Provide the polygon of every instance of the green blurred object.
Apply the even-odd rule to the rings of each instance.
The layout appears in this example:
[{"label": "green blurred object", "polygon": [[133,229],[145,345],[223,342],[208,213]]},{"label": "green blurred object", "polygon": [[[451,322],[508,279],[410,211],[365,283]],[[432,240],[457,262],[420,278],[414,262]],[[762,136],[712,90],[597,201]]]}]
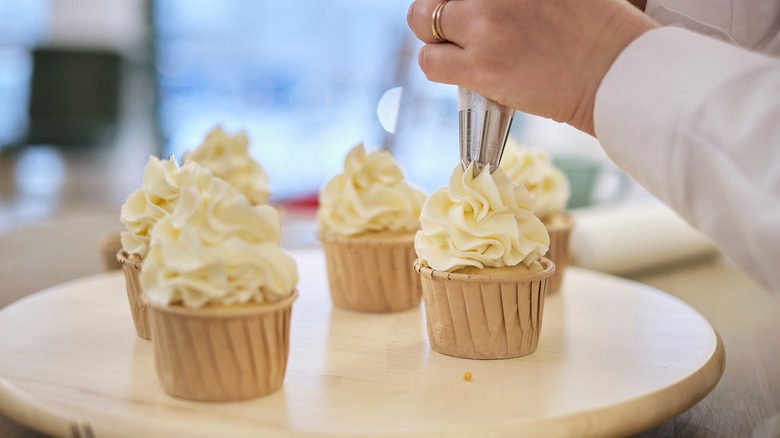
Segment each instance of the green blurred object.
[{"label": "green blurred object", "polygon": [[608,201],[617,201],[626,196],[630,187],[631,179],[621,171],[597,160],[583,155],[573,155],[561,155],[553,156],[553,164],[564,172],[569,181],[571,189],[571,195],[567,205],[567,209],[589,206],[595,202],[594,193],[603,172],[611,169],[615,175],[616,180]]},{"label": "green blurred object", "polygon": [[567,209],[582,207],[590,205],[594,186],[599,169],[599,164],[595,161],[582,156],[571,155],[565,156],[554,156],[553,161],[554,165],[562,170],[566,175],[569,181],[571,189],[571,195],[567,205]]},{"label": "green blurred object", "polygon": [[49,144],[61,147],[94,147],[112,140],[116,129],[119,113],[121,58],[116,52],[93,50],[48,48],[40,48],[33,51],[33,67],[29,105],[29,126],[22,144]]}]

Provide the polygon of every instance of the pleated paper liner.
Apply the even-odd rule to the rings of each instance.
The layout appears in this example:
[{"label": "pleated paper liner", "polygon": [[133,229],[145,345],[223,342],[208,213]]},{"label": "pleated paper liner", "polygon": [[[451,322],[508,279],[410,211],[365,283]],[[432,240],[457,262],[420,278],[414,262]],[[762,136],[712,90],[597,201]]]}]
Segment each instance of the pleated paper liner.
[{"label": "pleated paper liner", "polygon": [[151,331],[147,306],[142,298],[143,292],[140,277],[142,265],[142,261],[135,255],[129,255],[125,251],[121,250],[116,254],[116,258],[122,265],[125,278],[127,295],[131,310],[134,325],[138,336],[145,339],[151,339]]},{"label": "pleated paper liner", "polygon": [[541,258],[542,270],[537,272],[513,275],[488,275],[453,273],[433,270],[418,263],[414,265],[422,280],[427,328],[430,345],[433,350],[454,357],[473,359],[502,359],[522,356],[535,352],[541,330],[545,295],[555,266],[549,259]]},{"label": "pleated paper liner", "polygon": [[222,402],[245,400],[270,394],[281,388],[285,375],[289,351],[289,335],[292,304],[298,295],[296,291],[289,297],[275,303],[226,306],[209,306],[199,309],[190,309],[180,305],[165,306],[149,303],[150,317],[154,342],[155,367],[162,387],[170,395],[190,400]]},{"label": "pleated paper liner", "polygon": [[122,269],[122,264],[118,261],[117,254],[122,248],[120,231],[106,233],[100,236],[98,243],[98,248],[103,266],[106,271]]},{"label": "pleated paper liner", "polygon": [[367,312],[396,312],[416,307],[421,303],[422,290],[419,276],[413,271],[413,265],[416,255],[414,248],[414,233],[405,233],[385,238],[360,236],[351,237],[320,234],[326,260],[330,293],[334,306],[345,309]]},{"label": "pleated paper liner", "polygon": [[570,262],[571,257],[570,250],[570,236],[574,221],[570,215],[562,213],[556,215],[550,220],[543,221],[548,231],[550,238],[550,247],[545,257],[551,260],[555,265],[556,269],[549,281],[548,293],[557,293],[561,287],[566,269]]}]

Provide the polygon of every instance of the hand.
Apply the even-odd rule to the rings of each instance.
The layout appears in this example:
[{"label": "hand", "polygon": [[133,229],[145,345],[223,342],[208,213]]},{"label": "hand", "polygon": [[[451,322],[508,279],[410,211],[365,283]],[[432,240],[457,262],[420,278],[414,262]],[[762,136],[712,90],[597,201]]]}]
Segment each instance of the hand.
[{"label": "hand", "polygon": [[515,109],[564,122],[593,135],[593,108],[596,92],[604,76],[621,51],[642,34],[658,25],[626,1],[616,0],[450,0],[441,12],[441,28],[448,42],[440,43],[434,39],[431,28],[433,10],[442,0],[415,0],[410,6],[407,19],[410,27],[417,37],[427,44],[420,49],[418,61],[427,78],[436,82],[460,85]]}]

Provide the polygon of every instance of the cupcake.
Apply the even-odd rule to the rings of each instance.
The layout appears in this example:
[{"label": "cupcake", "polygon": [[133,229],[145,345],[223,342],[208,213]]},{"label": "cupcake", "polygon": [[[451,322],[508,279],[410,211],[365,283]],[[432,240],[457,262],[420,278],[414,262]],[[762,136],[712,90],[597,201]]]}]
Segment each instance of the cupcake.
[{"label": "cupcake", "polygon": [[416,234],[415,245],[418,257],[415,267],[422,279],[428,336],[432,350],[456,357],[474,359],[500,359],[522,356],[534,352],[540,335],[545,295],[555,267],[551,261],[543,257],[549,246],[549,236],[542,222],[530,211],[530,196],[523,185],[515,184],[500,168],[492,173],[486,170],[473,177],[473,163],[465,172],[459,164],[451,176],[449,185],[434,192],[425,203],[421,217],[421,230]]},{"label": "cupcake", "polygon": [[[191,184],[180,187],[180,199],[176,209],[152,228],[150,250],[144,261],[141,278],[150,318],[157,374],[165,391],[175,397],[203,401],[232,401],[249,399],[272,393],[282,387],[289,350],[289,329],[292,303],[296,298],[297,270],[294,260],[279,247],[280,225],[278,213],[268,205],[252,206],[237,189],[206,171],[210,177],[205,185]],[[186,163],[181,171],[199,173],[196,163]]]},{"label": "cupcake", "polygon": [[185,154],[183,162],[195,162],[211,170],[214,175],[224,180],[238,189],[252,205],[260,205],[266,203],[270,195],[267,176],[260,165],[249,154],[249,140],[244,132],[231,136],[218,127],[209,132],[201,145]]},{"label": "cupcake", "polygon": [[144,170],[142,187],[132,193],[121,208],[120,219],[127,229],[121,233],[121,243],[122,249],[116,256],[123,267],[125,276],[127,293],[137,334],[144,339],[150,339],[151,334],[145,305],[142,299],[143,292],[139,277],[143,261],[148,253],[152,228],[163,218],[171,214],[178,205],[182,187],[199,185],[204,186],[212,177],[208,170],[192,166],[180,169],[173,156],[166,160],[160,160],[154,157],[150,157]]},{"label": "cupcake", "polygon": [[107,232],[101,235],[98,241],[98,248],[103,267],[107,271],[122,269],[122,265],[118,262],[117,257],[118,252],[122,249],[121,239],[121,235],[119,231]]},{"label": "cupcake", "polygon": [[549,291],[553,293],[559,291],[562,283],[564,274],[570,260],[569,242],[573,221],[572,217],[565,211],[570,195],[570,188],[568,179],[562,171],[553,165],[549,155],[542,150],[523,148],[508,140],[499,166],[510,176],[515,183],[523,184],[527,189],[530,195],[531,202],[530,206],[533,213],[542,220],[550,235],[550,248],[546,255],[556,266],[556,270],[550,281]]},{"label": "cupcake", "polygon": [[418,306],[421,298],[420,280],[412,268],[415,259],[414,236],[419,229],[419,216],[426,197],[422,191],[409,185],[404,179],[404,175],[390,153],[384,150],[377,150],[367,153],[362,144],[353,148],[346,157],[343,172],[327,182],[320,194],[317,218],[320,238],[325,252],[331,298],[335,307],[366,312],[388,312],[404,310]]}]

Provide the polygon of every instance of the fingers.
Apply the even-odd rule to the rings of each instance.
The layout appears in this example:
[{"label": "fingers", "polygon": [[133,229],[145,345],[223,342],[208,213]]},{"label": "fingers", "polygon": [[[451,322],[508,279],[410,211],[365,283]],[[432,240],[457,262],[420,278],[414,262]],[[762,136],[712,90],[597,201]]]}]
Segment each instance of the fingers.
[{"label": "fingers", "polygon": [[[407,16],[407,21],[410,28],[419,39],[428,44],[441,42],[434,37],[433,26],[433,14],[437,7],[443,0],[416,0],[410,5]],[[458,43],[460,34],[459,30],[464,22],[462,3],[458,0],[449,0],[442,8],[439,15],[440,19],[439,21],[441,32],[448,42]]]},{"label": "fingers", "polygon": [[463,79],[468,79],[466,73],[466,60],[465,53],[463,49],[453,44],[427,44],[420,49],[418,56],[418,62],[421,69],[429,80],[440,83],[465,85]]},{"label": "fingers", "polygon": [[418,63],[428,79],[432,81],[451,84],[459,83],[465,64],[465,51],[457,45],[461,20],[459,13],[463,11],[461,2],[457,0],[448,0],[440,11],[439,20],[440,33],[448,42],[443,44],[434,37],[433,16],[437,8],[444,0],[415,0],[409,7],[407,19],[410,28],[420,40],[427,44],[420,49],[418,57]]}]

